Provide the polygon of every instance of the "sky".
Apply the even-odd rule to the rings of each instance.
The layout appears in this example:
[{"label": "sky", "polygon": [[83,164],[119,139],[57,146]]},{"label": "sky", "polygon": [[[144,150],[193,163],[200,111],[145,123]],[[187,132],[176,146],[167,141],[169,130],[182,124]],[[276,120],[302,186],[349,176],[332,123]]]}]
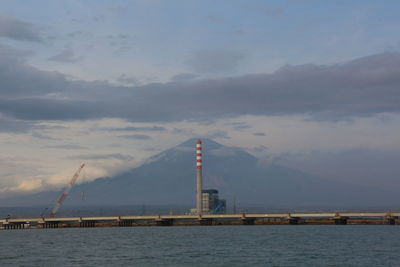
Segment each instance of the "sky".
[{"label": "sky", "polygon": [[194,137],[208,137],[225,145],[243,148],[260,158],[260,164],[279,164],[305,171],[321,178],[377,187],[399,192],[400,118],[400,22],[398,1],[346,0],[328,1],[306,0],[269,1],[247,0],[133,0],[97,1],[0,0],[0,197],[60,188],[66,184],[81,162],[88,163],[80,182],[114,175],[139,165],[149,157]]}]

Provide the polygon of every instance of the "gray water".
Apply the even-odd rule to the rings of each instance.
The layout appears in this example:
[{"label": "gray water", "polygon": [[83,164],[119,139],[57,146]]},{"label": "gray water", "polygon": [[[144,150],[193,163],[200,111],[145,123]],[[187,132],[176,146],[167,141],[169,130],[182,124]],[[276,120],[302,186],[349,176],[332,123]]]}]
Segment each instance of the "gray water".
[{"label": "gray water", "polygon": [[102,228],[74,228],[54,229],[0,230],[0,266],[400,266],[400,226],[377,225],[361,226],[351,225],[335,226],[331,225],[319,226],[281,226],[210,226],[158,227]]}]

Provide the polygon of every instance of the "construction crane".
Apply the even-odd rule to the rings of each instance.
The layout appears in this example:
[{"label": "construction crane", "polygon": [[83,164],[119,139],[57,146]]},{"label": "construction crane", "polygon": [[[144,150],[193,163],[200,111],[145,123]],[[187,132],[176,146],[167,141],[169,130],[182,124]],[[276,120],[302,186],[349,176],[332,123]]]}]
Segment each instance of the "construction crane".
[{"label": "construction crane", "polygon": [[59,209],[62,205],[69,193],[72,187],[75,183],[79,176],[81,171],[85,165],[84,163],[82,164],[81,164],[77,171],[75,173],[71,180],[68,184],[64,191],[56,203],[56,204],[50,213],[49,216],[51,218],[55,217],[55,215]]}]

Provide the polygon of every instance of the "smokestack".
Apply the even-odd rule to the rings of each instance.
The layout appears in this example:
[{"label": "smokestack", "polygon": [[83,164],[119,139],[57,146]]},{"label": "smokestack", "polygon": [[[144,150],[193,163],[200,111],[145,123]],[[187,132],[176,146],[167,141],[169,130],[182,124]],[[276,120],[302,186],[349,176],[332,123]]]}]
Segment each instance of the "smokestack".
[{"label": "smokestack", "polygon": [[196,183],[197,187],[196,188],[196,204],[197,212],[198,214],[202,214],[202,147],[202,143],[200,139],[196,141],[196,172],[197,176]]}]

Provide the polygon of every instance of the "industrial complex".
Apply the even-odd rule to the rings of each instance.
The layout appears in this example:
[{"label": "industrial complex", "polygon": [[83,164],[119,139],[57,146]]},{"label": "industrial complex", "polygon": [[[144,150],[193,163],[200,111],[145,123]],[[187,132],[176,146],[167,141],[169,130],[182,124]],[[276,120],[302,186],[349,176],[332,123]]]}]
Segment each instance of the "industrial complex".
[{"label": "industrial complex", "polygon": [[196,207],[192,209],[186,214],[128,216],[94,217],[73,217],[57,218],[56,213],[62,205],[84,166],[84,163],[77,170],[48,216],[41,216],[37,218],[10,218],[0,219],[0,229],[46,228],[73,227],[120,226],[118,227],[137,226],[147,226],[156,225],[160,226],[183,225],[231,225],[240,224],[244,225],[265,224],[396,224],[400,223],[400,212],[362,212],[332,213],[322,212],[300,213],[242,213],[226,214],[226,200],[219,198],[219,191],[216,189],[203,189],[203,182],[202,141],[198,139],[195,143],[196,161]]}]

